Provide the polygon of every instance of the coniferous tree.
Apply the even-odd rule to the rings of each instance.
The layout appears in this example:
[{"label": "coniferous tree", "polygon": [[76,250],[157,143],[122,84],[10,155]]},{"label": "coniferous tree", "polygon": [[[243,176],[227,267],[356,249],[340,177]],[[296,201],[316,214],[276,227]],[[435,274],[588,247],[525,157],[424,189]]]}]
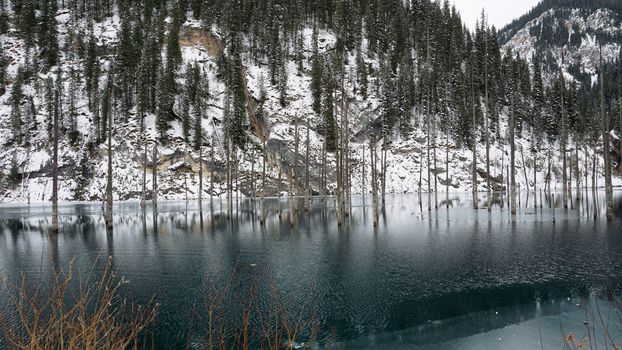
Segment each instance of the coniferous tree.
[{"label": "coniferous tree", "polygon": [[42,49],[45,63],[49,67],[55,66],[58,63],[59,53],[58,32],[56,16],[58,11],[58,6],[57,1],[43,1],[42,17],[42,21],[39,27],[39,47]]},{"label": "coniferous tree", "polygon": [[358,91],[362,96],[365,101],[368,96],[368,68],[366,63],[362,56],[361,50],[357,50],[357,60],[356,58],[357,65],[357,75]]},{"label": "coniferous tree", "polygon": [[36,30],[37,26],[36,11],[36,7],[35,0],[24,0],[22,5],[15,9],[18,16],[18,22],[21,35],[24,40],[27,47],[31,47],[35,42]]},{"label": "coniferous tree", "polygon": [[17,161],[17,157],[15,153],[11,161],[9,173],[7,177],[7,180],[10,188],[14,188],[18,186],[22,181],[23,176],[19,169],[19,165]]},{"label": "coniferous tree", "polygon": [[335,152],[337,145],[336,125],[334,113],[334,99],[333,94],[334,90],[332,70],[328,65],[324,71],[323,84],[323,94],[322,117],[322,128],[324,133],[327,152]]},{"label": "coniferous tree", "polygon": [[22,87],[22,78],[21,67],[19,70],[11,91],[11,125],[14,138],[18,145],[23,142],[22,117],[22,102],[24,97]]},{"label": "coniferous tree", "polygon": [[316,49],[313,54],[312,62],[311,81],[311,92],[313,100],[312,104],[312,108],[315,113],[319,115],[322,111],[323,75],[324,75],[323,68],[323,61]]}]

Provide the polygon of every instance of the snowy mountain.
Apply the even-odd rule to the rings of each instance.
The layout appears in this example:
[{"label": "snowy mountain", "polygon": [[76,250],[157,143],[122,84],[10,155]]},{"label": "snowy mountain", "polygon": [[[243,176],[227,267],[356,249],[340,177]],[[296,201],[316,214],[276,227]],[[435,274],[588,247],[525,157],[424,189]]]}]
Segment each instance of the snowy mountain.
[{"label": "snowy mountain", "polygon": [[601,48],[604,62],[615,62],[620,58],[622,43],[622,6],[620,2],[607,0],[588,1],[566,0],[544,0],[527,14],[500,30],[499,36],[504,52],[509,50],[530,61],[538,53],[541,57],[545,79],[550,82],[553,76],[558,75],[560,66],[563,68],[566,76],[581,84],[590,86],[596,83]]}]

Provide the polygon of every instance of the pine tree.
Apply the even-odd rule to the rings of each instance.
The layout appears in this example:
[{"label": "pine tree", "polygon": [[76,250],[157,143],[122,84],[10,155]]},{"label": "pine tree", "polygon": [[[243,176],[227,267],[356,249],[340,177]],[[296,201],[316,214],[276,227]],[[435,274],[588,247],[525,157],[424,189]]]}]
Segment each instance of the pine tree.
[{"label": "pine tree", "polygon": [[366,63],[362,56],[361,50],[357,50],[357,60],[356,58],[357,66],[357,80],[359,92],[365,101],[368,97],[368,68]]},{"label": "pine tree", "polygon": [[23,142],[22,119],[22,107],[21,107],[24,96],[23,97],[22,82],[22,78],[21,67],[19,70],[11,91],[11,125],[14,138],[17,144],[21,144]]},{"label": "pine tree", "polygon": [[311,76],[311,92],[313,100],[312,104],[312,108],[314,112],[318,115],[320,115],[322,111],[322,102],[323,70],[323,61],[320,55],[314,50],[313,57]]},{"label": "pine tree", "polygon": [[[8,16],[4,7],[4,1],[0,1],[0,34],[3,34],[7,32],[9,28],[9,23]],[[2,81],[0,79],[0,85],[2,85]]]},{"label": "pine tree", "polygon": [[77,129],[77,119],[78,117],[76,101],[76,93],[78,90],[78,86],[76,74],[75,70],[72,65],[69,73],[70,85],[68,93],[69,93],[69,110],[66,114],[66,125],[67,135],[70,143],[75,146],[78,141],[79,133]]},{"label": "pine tree", "polygon": [[323,99],[322,124],[322,128],[324,132],[326,147],[327,152],[335,152],[337,146],[336,123],[334,113],[334,103],[333,92],[334,92],[332,71],[328,65],[323,78],[323,90],[324,94]]},{"label": "pine tree", "polygon": [[31,47],[35,42],[35,38],[37,25],[35,0],[24,0],[23,5],[21,5],[19,10],[17,10],[19,27],[21,35],[24,40],[27,47]]},{"label": "pine tree", "polygon": [[179,34],[181,23],[181,11],[179,3],[173,8],[172,14],[172,20],[169,26],[169,30],[166,42],[167,44],[166,52],[166,56],[167,70],[173,71],[177,70],[182,60],[182,56],[181,49],[179,45]]},{"label": "pine tree", "polygon": [[158,107],[157,111],[156,124],[161,143],[165,143],[169,140],[167,138],[167,133],[170,126],[171,118],[173,111],[174,99],[176,92],[175,73],[167,67],[161,75],[158,85]]},{"label": "pine tree", "polygon": [[280,64],[279,79],[279,102],[282,107],[286,107],[287,103],[287,83],[288,79],[287,64],[287,60],[281,55],[279,66]]},{"label": "pine tree", "polygon": [[57,1],[43,1],[42,22],[39,28],[39,46],[43,51],[44,61],[49,68],[57,64],[59,56],[59,52],[58,33],[56,17],[58,10],[58,6]]},{"label": "pine tree", "polygon": [[19,165],[18,164],[16,155],[14,153],[14,155],[11,161],[10,170],[7,179],[10,188],[14,188],[18,186],[22,181],[22,174],[19,169]]}]

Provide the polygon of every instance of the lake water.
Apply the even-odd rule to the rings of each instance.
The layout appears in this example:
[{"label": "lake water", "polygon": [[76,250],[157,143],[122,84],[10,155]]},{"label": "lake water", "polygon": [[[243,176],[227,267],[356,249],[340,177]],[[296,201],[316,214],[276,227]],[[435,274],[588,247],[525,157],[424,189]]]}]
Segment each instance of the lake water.
[{"label": "lake water", "polygon": [[[154,296],[161,305],[157,321],[156,340],[159,348],[199,346],[202,337],[201,316],[215,292],[229,285],[227,296],[220,301],[232,326],[250,294],[259,312],[252,315],[251,327],[257,335],[278,295],[279,308],[290,317],[317,321],[316,347],[404,349],[471,349],[484,348],[515,349],[540,349],[540,341],[554,349],[560,349],[563,339],[560,330],[584,333],[585,308],[592,310],[598,305],[610,317],[618,310],[605,299],[622,291],[622,193],[615,192],[615,221],[604,221],[604,193],[593,197],[591,192],[573,199],[572,209],[550,208],[545,196],[538,196],[535,209],[533,195],[522,194],[519,213],[513,220],[502,197],[490,211],[472,209],[469,195],[451,194],[449,210],[441,203],[438,210],[427,211],[427,197],[414,195],[388,196],[376,229],[372,224],[371,198],[353,197],[350,217],[338,228],[332,204],[314,200],[310,212],[297,215],[292,226],[286,198],[265,200],[266,226],[258,224],[259,201],[241,200],[228,220],[224,203],[205,201],[201,211],[195,202],[162,202],[156,212],[149,206],[143,210],[135,202],[115,205],[113,234],[106,233],[101,204],[73,204],[60,207],[60,234],[47,234],[51,220],[48,206],[0,206],[0,269],[15,283],[23,272],[28,279],[48,276],[52,268],[66,266],[73,260],[76,268],[87,270],[98,257],[113,256],[116,271],[130,281],[121,292],[131,299],[142,303]],[[0,292],[0,303],[6,303],[6,293]],[[311,335],[306,328],[300,340]],[[194,328],[192,340],[187,334]]]}]

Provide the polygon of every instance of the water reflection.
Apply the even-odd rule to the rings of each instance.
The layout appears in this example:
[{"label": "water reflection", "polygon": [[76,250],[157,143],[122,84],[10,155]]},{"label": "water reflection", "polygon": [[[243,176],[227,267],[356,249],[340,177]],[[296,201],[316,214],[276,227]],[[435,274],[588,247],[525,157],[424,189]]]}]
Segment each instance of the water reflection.
[{"label": "water reflection", "polygon": [[[52,269],[66,266],[73,258],[78,268],[87,269],[98,256],[114,256],[115,268],[131,282],[123,292],[134,300],[145,301],[155,294],[162,307],[158,320],[158,342],[163,348],[186,345],[187,329],[197,305],[203,301],[210,287],[231,283],[239,293],[232,305],[256,282],[257,304],[269,307],[274,285],[278,288],[281,301],[293,315],[308,304],[307,316],[318,315],[320,342],[342,342],[372,335],[390,334],[418,327],[416,344],[434,344],[456,336],[478,333],[535,317],[535,303],[558,300],[574,295],[585,296],[592,290],[618,290],[622,283],[622,236],[619,231],[622,215],[622,196],[616,192],[615,221],[608,224],[604,219],[604,194],[589,191],[572,197],[571,209],[564,210],[560,194],[521,192],[517,217],[510,216],[506,196],[497,193],[492,199],[492,211],[486,211],[487,200],[483,194],[479,198],[479,210],[473,210],[471,197],[456,193],[439,203],[439,209],[428,211],[426,195],[387,196],[378,227],[374,228],[370,197],[354,197],[346,221],[338,227],[334,211],[334,199],[314,199],[308,213],[291,211],[292,203],[286,198],[264,200],[265,225],[260,223],[262,202],[258,200],[235,201],[233,212],[227,213],[226,203],[216,202],[198,207],[195,202],[160,202],[157,209],[130,203],[118,204],[114,211],[114,231],[107,233],[101,204],[66,205],[60,208],[60,233],[49,234],[51,212],[46,206],[0,207],[0,269],[16,282],[22,271],[28,276],[49,275]],[[522,309],[500,320],[467,327],[469,316],[497,309]],[[466,319],[462,332],[425,327],[430,321]]]}]

